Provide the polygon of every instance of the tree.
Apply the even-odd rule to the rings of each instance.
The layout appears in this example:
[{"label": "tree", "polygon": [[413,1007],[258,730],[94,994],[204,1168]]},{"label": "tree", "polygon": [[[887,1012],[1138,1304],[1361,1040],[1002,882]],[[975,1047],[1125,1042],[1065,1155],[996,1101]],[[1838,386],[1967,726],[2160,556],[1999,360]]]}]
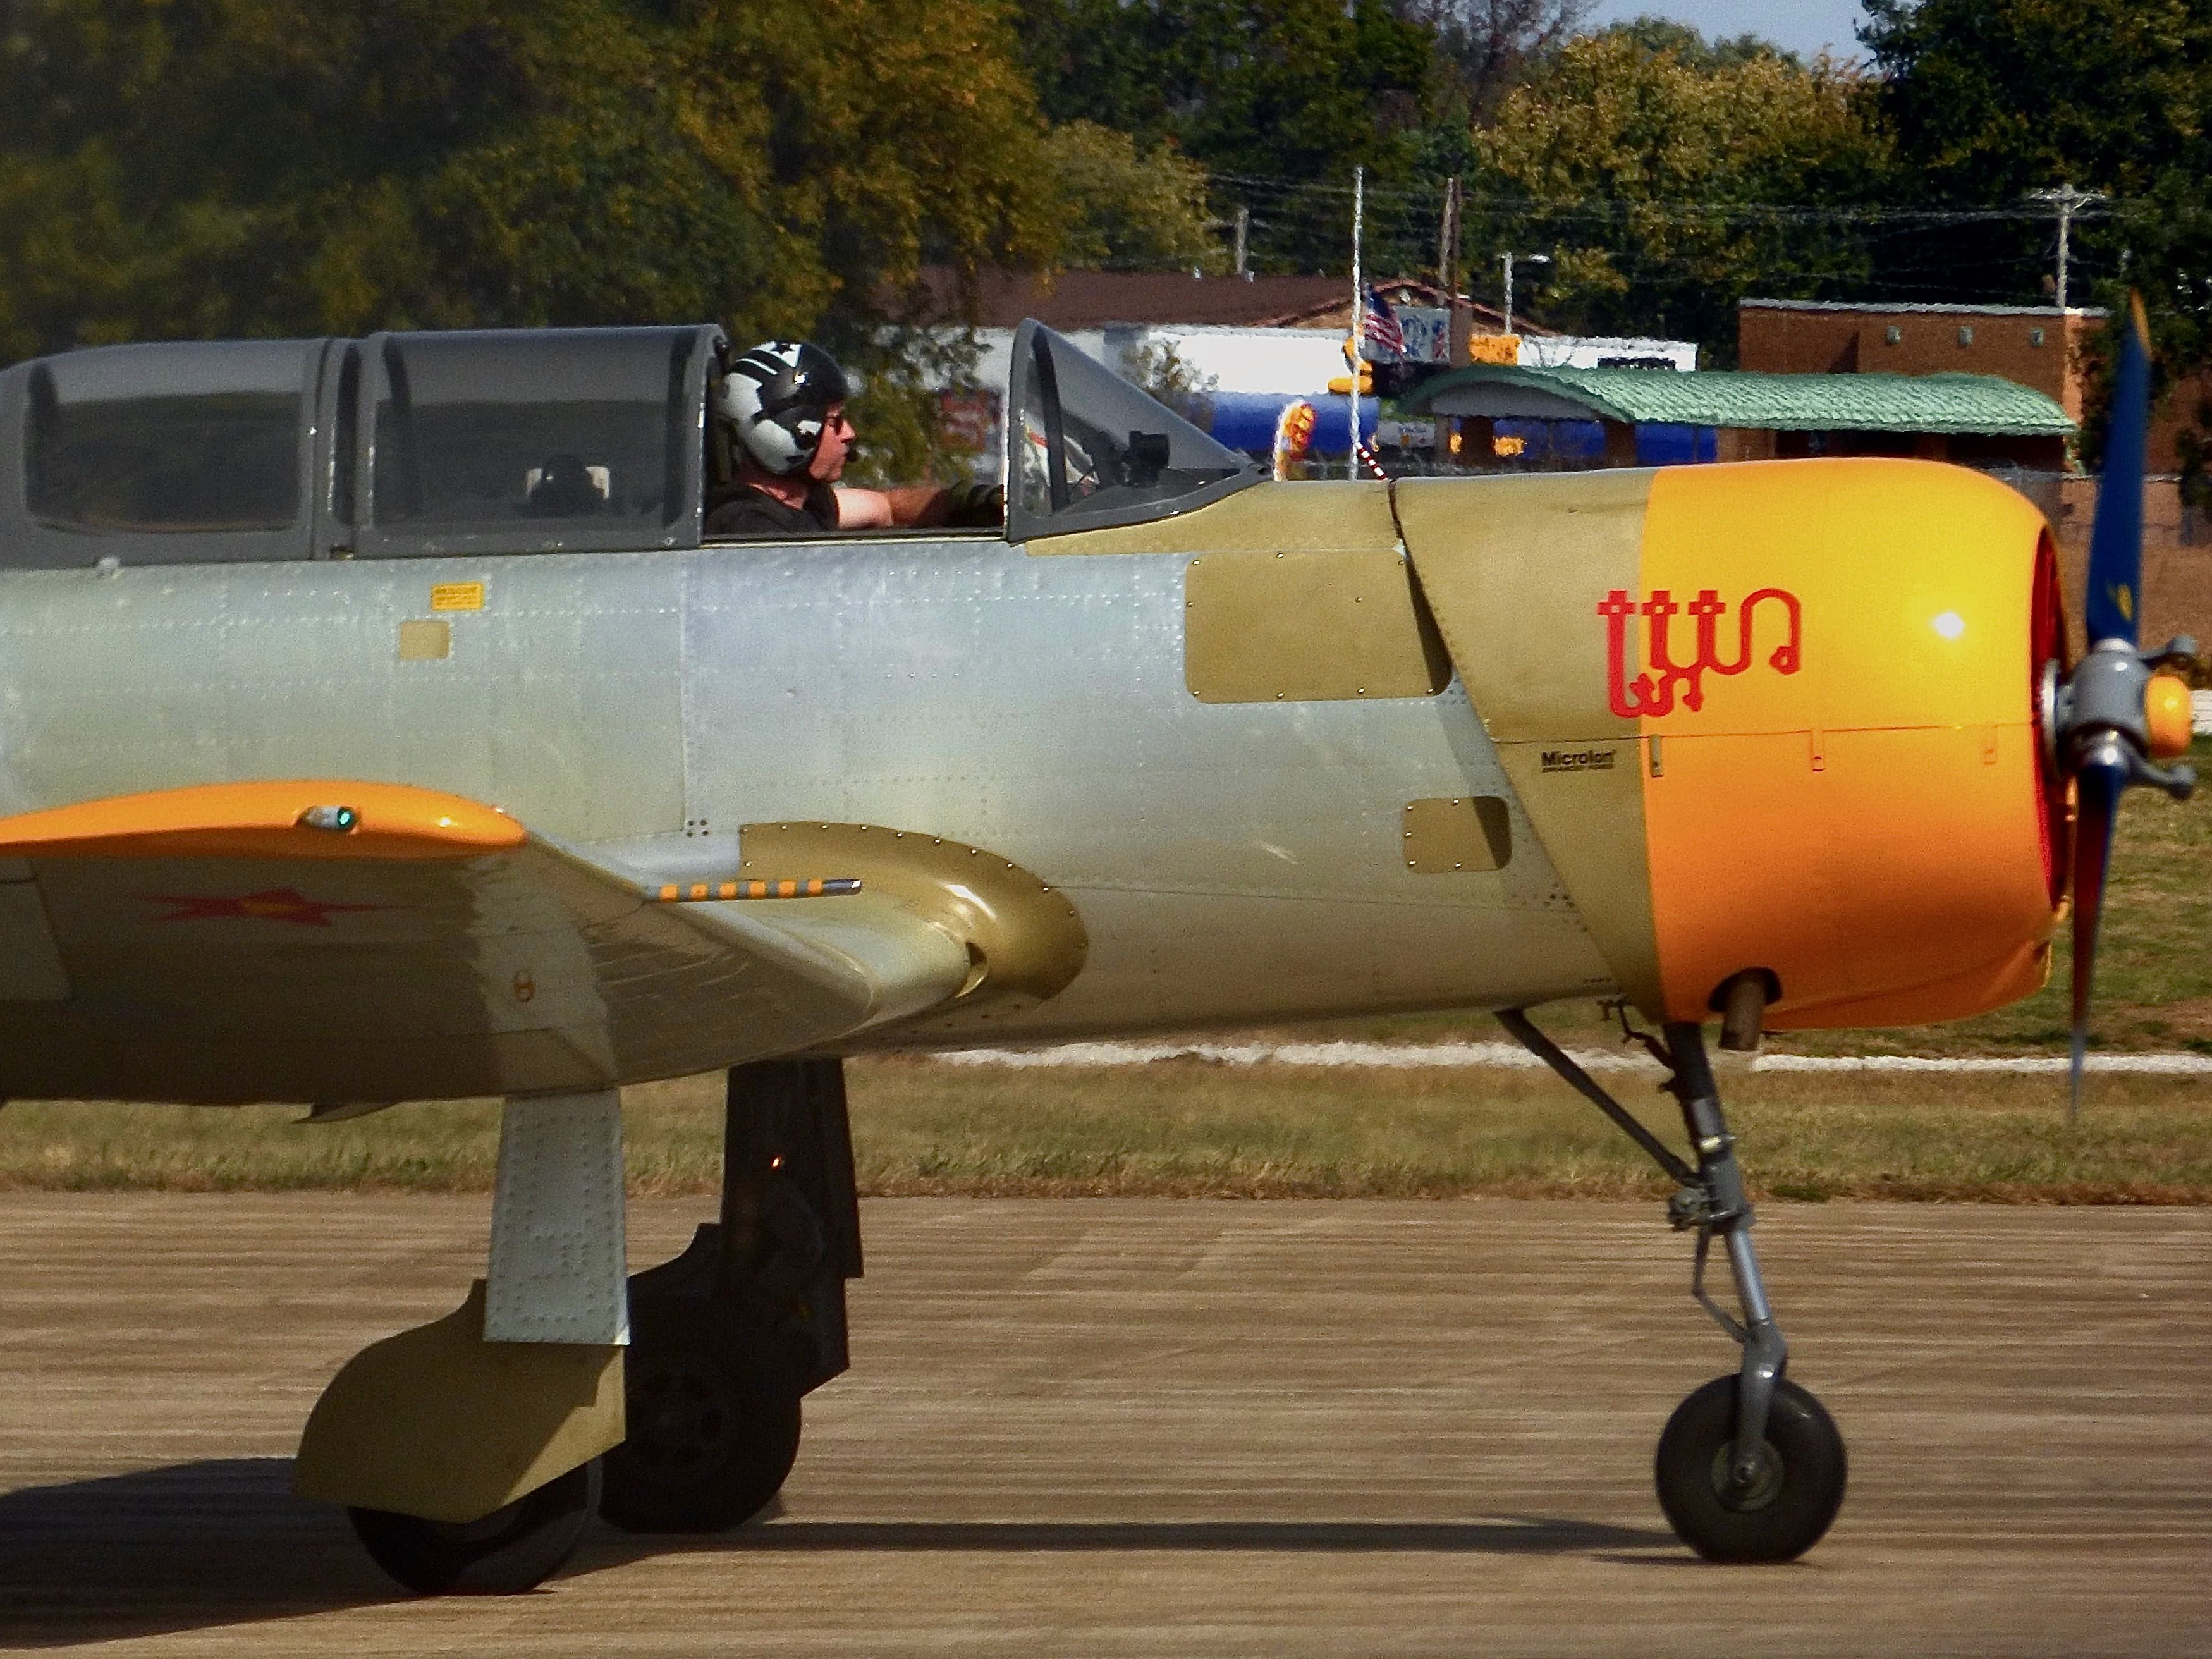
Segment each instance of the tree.
[{"label": "tree", "polygon": [[[2198,0],[1868,0],[1863,37],[1884,75],[1880,100],[1917,198],[1930,205],[2020,214],[2028,192],[2069,183],[2110,195],[2110,208],[2075,223],[2071,298],[2117,306],[2138,288],[2150,310],[2161,367],[2171,376],[2212,365],[2212,11]],[[1895,286],[1954,285],[1946,297],[2031,301],[2044,295],[2052,262],[2052,225],[2040,217],[1993,221],[1923,237],[1890,252],[1881,274]],[[2206,442],[2200,410],[2200,432],[2184,434],[2183,458],[2201,476]]]},{"label": "tree", "polygon": [[1970,205],[2015,203],[2022,193],[2066,177],[2130,195],[2144,194],[2177,167],[2201,166],[2212,143],[2212,14],[2197,0],[1867,0],[1863,38],[1883,74],[1881,104],[1927,198]]},{"label": "tree", "polygon": [[1133,137],[1084,119],[1054,128],[1046,137],[1044,156],[1054,194],[1068,216],[1059,257],[1066,265],[1085,268],[1194,269],[1218,274],[1228,263],[1221,240],[1211,228],[1206,173],[1164,141],[1143,150]]},{"label": "tree", "polygon": [[813,331],[864,355],[872,347],[877,294],[930,258],[962,262],[1048,258],[1063,218],[1041,163],[1042,124],[995,0],[16,0],[0,41],[0,357],[124,337],[359,331],[381,326],[517,325],[719,318],[739,337]]},{"label": "tree", "polygon": [[1708,40],[1697,27],[1663,17],[1646,15],[1609,26],[1608,33],[1632,41],[1649,52],[1669,52],[1686,66],[1709,73],[1737,68],[1759,58],[1775,58],[1799,65],[1803,59],[1753,32]]},{"label": "tree", "polygon": [[[2029,192],[2071,182],[2125,199],[2122,213],[2080,224],[2075,246],[2085,276],[2116,276],[2122,249],[2165,242],[2177,209],[2185,216],[2212,156],[2212,15],[2190,0],[1930,0],[1916,6],[1873,0],[1863,36],[1883,74],[1880,101],[1906,166],[1900,179],[1923,206],[2022,211]],[[1978,224],[1900,247],[1888,264],[1904,283],[1945,272],[1965,290],[1953,296],[2019,301],[2036,299],[2051,267],[2051,226],[2040,216],[2013,224]]]},{"label": "tree", "polygon": [[1887,143],[1872,118],[1869,88],[1855,70],[1824,59],[1809,65],[1771,49],[1728,43],[1719,48],[1641,22],[1572,41],[1502,102],[1496,122],[1474,135],[1483,171],[1470,192],[1469,240],[1553,256],[1538,305],[1549,321],[1598,333],[1667,333],[1698,340],[1722,362],[1733,359],[1735,301],[1749,290],[1804,298],[1863,274],[1863,245],[1849,222],[1829,211],[1864,203],[1886,175]]},{"label": "tree", "polygon": [[1088,121],[1128,134],[1146,150],[1167,143],[1215,179],[1214,214],[1226,219],[1241,202],[1255,212],[1254,263],[1269,270],[1338,269],[1344,262],[1351,219],[1343,188],[1358,164],[1378,183],[1407,180],[1417,163],[1432,69],[1431,36],[1422,25],[1401,18],[1381,0],[1020,0],[1020,40],[1045,112],[1055,122]]},{"label": "tree", "polygon": [[1396,0],[1397,15],[1429,33],[1437,60],[1440,100],[1466,120],[1487,121],[1508,91],[1577,34],[1593,8],[1594,0]]}]

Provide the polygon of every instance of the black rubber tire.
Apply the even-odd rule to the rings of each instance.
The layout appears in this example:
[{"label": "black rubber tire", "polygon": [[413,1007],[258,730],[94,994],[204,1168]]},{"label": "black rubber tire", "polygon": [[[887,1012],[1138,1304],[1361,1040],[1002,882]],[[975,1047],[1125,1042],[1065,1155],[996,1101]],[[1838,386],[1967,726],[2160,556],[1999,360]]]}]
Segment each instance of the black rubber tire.
[{"label": "black rubber tire", "polygon": [[599,1462],[596,1458],[476,1522],[455,1524],[374,1509],[353,1508],[348,1511],[358,1537],[379,1566],[404,1587],[421,1595],[514,1595],[532,1589],[552,1576],[570,1557],[591,1518],[602,1486]]},{"label": "black rubber tire", "polygon": [[1814,1395],[1786,1379],[1777,1383],[1765,1439],[1776,1464],[1775,1475],[1747,1503],[1727,1489],[1726,1461],[1735,1431],[1739,1380],[1731,1375],[1708,1382],[1689,1395],[1672,1415],[1659,1441],[1654,1477],[1661,1506],[1678,1537],[1708,1560],[1736,1563],[1770,1563],[1796,1559],[1821,1538],[1839,1510],[1847,1485],[1847,1462],[1844,1442],[1832,1419]]},{"label": "black rubber tire", "polygon": [[635,1310],[633,1336],[626,1363],[627,1437],[606,1456],[606,1484],[599,1513],[610,1524],[636,1534],[708,1533],[725,1531],[755,1516],[775,1498],[795,1462],[802,1432],[801,1401],[791,1385],[750,1354],[739,1336],[712,1321],[698,1304],[673,1302]]}]

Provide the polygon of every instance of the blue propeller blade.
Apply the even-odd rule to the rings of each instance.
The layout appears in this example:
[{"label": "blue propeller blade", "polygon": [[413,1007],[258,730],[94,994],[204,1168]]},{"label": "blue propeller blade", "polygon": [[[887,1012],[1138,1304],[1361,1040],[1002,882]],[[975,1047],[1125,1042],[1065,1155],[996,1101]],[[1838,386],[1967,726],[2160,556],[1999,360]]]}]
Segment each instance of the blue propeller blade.
[{"label": "blue propeller blade", "polygon": [[2069,1123],[2078,1111],[2085,1065],[2096,949],[2118,805],[2128,782],[2128,769],[2118,756],[2091,754],[2078,773],[2072,873],[2071,1046]]},{"label": "blue propeller blade", "polygon": [[2132,297],[2122,333],[2109,429],[2091,542],[2084,618],[2088,647],[2106,639],[2122,639],[2133,645],[2138,638],[2142,555],[2142,508],[2149,410],[2149,368],[2147,320],[2139,298]]}]

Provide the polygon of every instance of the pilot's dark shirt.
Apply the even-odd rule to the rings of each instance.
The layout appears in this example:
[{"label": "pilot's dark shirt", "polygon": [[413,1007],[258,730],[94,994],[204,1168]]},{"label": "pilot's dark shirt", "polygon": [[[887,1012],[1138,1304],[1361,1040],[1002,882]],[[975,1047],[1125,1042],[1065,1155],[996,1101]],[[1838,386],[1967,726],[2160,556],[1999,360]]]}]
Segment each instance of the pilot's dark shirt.
[{"label": "pilot's dark shirt", "polygon": [[811,485],[802,507],[794,508],[750,484],[736,486],[709,504],[702,530],[709,536],[816,537],[836,532],[840,514],[835,490],[829,484],[816,481]]}]

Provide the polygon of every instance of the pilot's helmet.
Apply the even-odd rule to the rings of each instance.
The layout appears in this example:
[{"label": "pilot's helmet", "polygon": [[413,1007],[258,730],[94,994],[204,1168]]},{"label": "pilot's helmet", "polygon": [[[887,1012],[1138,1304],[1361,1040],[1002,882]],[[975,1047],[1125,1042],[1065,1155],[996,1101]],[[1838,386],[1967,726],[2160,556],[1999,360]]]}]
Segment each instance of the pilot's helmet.
[{"label": "pilot's helmet", "polygon": [[715,386],[712,406],[744,454],[771,475],[788,476],[805,471],[818,448],[830,409],[849,398],[849,386],[844,372],[827,352],[810,343],[771,341],[756,345],[738,356]]}]

